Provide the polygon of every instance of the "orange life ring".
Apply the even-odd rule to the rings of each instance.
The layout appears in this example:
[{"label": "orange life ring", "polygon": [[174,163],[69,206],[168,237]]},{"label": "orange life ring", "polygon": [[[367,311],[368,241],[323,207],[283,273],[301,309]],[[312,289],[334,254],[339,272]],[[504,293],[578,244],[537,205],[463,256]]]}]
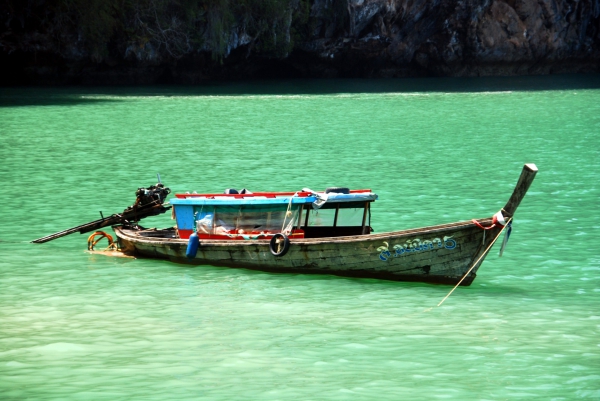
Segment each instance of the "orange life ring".
[{"label": "orange life ring", "polygon": [[[107,238],[109,244],[107,249],[110,248],[114,248],[117,246],[114,242],[113,237],[109,234],[105,232],[101,231],[96,231],[88,237],[88,250],[92,251],[97,243],[104,238]],[[95,239],[96,236],[101,236],[97,239]]]}]

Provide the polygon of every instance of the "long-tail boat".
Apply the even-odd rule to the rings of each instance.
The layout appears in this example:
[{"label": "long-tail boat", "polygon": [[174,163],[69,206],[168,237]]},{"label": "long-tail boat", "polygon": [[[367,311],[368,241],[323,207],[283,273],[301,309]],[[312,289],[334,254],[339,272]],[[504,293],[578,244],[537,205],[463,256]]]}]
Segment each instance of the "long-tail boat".
[{"label": "long-tail boat", "polygon": [[[144,229],[134,221],[124,220],[113,226],[120,248],[124,253],[142,257],[168,259],[176,263],[244,268],[278,273],[329,274],[342,276],[436,283],[470,285],[475,278],[478,269],[492,246],[505,229],[509,235],[512,218],[537,173],[536,164],[525,164],[511,197],[504,207],[491,217],[466,221],[374,234],[370,225],[371,205],[378,197],[370,190],[351,190],[347,188],[330,188],[324,191],[313,191],[307,188],[294,192],[252,192],[245,190],[228,190],[220,194],[176,194],[170,203],[177,226],[167,229]],[[148,207],[168,209],[155,199]]]}]

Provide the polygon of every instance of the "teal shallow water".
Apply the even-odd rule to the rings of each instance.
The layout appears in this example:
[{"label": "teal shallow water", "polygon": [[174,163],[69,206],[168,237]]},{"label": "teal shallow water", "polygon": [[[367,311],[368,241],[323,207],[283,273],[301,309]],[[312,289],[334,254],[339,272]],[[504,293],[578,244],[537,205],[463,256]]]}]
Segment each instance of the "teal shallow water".
[{"label": "teal shallow water", "polygon": [[[0,89],[0,176],[5,186],[0,229],[0,400],[197,400],[324,400],[423,399],[486,400],[555,399],[600,399],[600,257],[595,242],[599,234],[600,126],[600,77],[596,76],[456,80],[306,81],[222,85],[199,88],[134,88]],[[372,213],[376,232],[489,216],[505,204],[525,162],[536,162],[540,172],[516,215],[514,231],[503,258],[494,247],[472,286],[457,289],[441,307],[435,307],[451,288],[446,286],[302,275],[277,275],[244,270],[207,267],[190,268],[162,261],[119,259],[85,253],[86,236],[76,234],[45,244],[31,244],[27,241],[118,211],[132,203],[136,188],[153,184],[157,172],[174,191],[220,191],[228,187],[271,190],[321,189],[328,186],[371,188],[381,196]],[[171,226],[169,215],[146,220],[145,225]]]}]

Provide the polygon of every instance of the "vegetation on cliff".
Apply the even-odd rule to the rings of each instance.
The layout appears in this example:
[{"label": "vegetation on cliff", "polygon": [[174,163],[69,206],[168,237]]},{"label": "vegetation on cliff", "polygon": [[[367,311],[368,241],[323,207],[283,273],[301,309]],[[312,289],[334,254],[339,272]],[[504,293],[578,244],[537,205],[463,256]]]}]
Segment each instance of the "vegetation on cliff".
[{"label": "vegetation on cliff", "polygon": [[[79,56],[101,61],[113,51],[126,55],[139,53],[150,45],[155,57],[178,59],[193,51],[203,50],[210,51],[216,59],[227,55],[232,28],[236,27],[255,43],[255,50],[278,56],[287,54],[292,48],[289,31],[292,21],[300,25],[307,23],[308,11],[308,0],[75,0],[7,0],[1,9],[5,29],[0,40],[0,44],[5,50],[34,49],[50,45],[66,57]],[[74,46],[80,54],[73,54]],[[301,31],[295,27],[293,31]]]}]

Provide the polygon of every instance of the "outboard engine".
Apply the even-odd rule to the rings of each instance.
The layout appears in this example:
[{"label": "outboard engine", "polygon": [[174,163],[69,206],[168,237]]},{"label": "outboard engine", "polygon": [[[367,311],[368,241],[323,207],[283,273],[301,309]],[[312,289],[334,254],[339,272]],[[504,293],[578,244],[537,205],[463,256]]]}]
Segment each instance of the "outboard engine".
[{"label": "outboard engine", "polygon": [[56,233],[37,239],[31,242],[38,243],[47,242],[75,232],[85,233],[90,231],[97,230],[103,227],[119,224],[126,225],[130,225],[133,227],[138,227],[137,222],[144,218],[157,215],[164,213],[172,207],[170,206],[163,206],[164,203],[171,190],[165,186],[160,182],[147,188],[138,188],[136,192],[136,200],[134,204],[126,208],[123,212],[106,217],[101,214],[101,219],[97,220]]},{"label": "outboard engine", "polygon": [[155,203],[160,204],[164,203],[165,199],[171,191],[170,188],[166,187],[161,183],[145,188],[138,188],[136,192],[136,202],[130,208],[135,208],[144,206],[154,202]]}]

